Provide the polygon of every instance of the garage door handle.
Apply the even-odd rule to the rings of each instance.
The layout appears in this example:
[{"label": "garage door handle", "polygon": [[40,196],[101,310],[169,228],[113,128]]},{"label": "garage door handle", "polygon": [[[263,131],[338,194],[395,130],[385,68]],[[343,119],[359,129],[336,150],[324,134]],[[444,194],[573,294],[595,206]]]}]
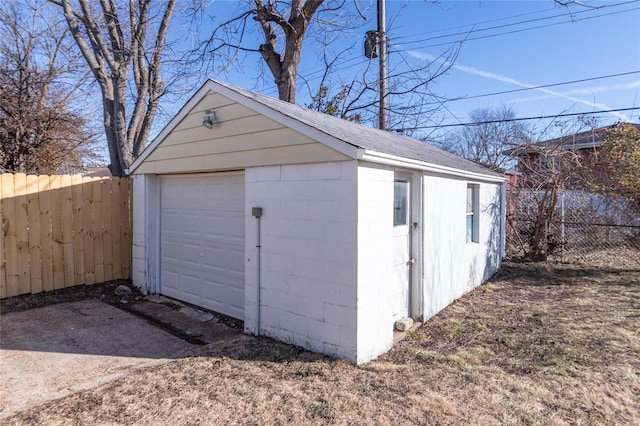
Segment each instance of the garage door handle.
[{"label": "garage door handle", "polygon": [[406,264],[409,265],[413,265],[415,263],[415,259],[412,258],[408,260]]}]

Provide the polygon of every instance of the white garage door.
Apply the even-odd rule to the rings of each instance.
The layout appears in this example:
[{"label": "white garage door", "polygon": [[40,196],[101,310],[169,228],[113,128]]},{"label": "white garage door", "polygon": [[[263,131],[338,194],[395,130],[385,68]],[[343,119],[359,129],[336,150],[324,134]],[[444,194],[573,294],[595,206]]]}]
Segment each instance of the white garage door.
[{"label": "white garage door", "polygon": [[160,211],[160,292],[165,295],[243,320],[244,304],[244,175],[240,173],[227,174],[167,176],[161,178]]}]

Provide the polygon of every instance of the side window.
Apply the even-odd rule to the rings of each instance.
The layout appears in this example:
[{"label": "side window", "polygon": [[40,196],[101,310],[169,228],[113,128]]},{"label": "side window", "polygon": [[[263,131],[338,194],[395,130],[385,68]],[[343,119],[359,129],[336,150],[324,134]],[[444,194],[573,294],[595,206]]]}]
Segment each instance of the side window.
[{"label": "side window", "polygon": [[479,185],[473,184],[467,184],[466,203],[466,238],[467,242],[479,242]]},{"label": "side window", "polygon": [[539,159],[539,165],[538,169],[541,171],[557,171],[558,167],[558,165],[556,159],[553,155],[550,155],[540,154]]},{"label": "side window", "polygon": [[403,226],[408,224],[408,198],[409,182],[402,180],[395,180],[394,185],[393,220],[393,226]]}]

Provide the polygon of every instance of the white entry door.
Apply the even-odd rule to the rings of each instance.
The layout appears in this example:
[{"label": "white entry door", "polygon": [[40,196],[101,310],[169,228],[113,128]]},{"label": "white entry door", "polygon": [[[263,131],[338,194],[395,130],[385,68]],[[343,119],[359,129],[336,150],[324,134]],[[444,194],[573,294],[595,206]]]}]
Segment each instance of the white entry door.
[{"label": "white entry door", "polygon": [[409,316],[410,290],[410,282],[412,261],[411,256],[411,222],[410,224],[411,201],[410,197],[411,191],[411,180],[410,175],[396,174],[394,182],[393,247],[393,273],[391,293],[391,300],[393,316],[393,321]]},{"label": "white entry door", "polygon": [[207,308],[238,319],[244,319],[244,175],[240,173],[168,176],[161,178],[160,203],[160,293],[190,303]]}]

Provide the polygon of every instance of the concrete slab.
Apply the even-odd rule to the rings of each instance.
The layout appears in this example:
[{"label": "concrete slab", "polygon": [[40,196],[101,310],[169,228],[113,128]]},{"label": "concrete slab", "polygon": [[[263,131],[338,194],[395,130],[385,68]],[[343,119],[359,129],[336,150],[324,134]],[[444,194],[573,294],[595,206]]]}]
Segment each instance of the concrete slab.
[{"label": "concrete slab", "polygon": [[177,301],[156,296],[154,299],[130,305],[127,309],[153,321],[160,326],[178,333],[186,340],[196,344],[213,345],[227,341],[231,338],[238,336],[239,332],[219,322],[218,318],[211,313],[185,305]]},{"label": "concrete slab", "polygon": [[87,300],[78,302],[61,303],[40,308],[4,314],[0,318],[0,420],[12,414],[41,403],[83,390],[92,388],[124,376],[132,369],[154,365],[198,353],[203,346],[194,345],[157,327],[141,318],[97,300]]}]

